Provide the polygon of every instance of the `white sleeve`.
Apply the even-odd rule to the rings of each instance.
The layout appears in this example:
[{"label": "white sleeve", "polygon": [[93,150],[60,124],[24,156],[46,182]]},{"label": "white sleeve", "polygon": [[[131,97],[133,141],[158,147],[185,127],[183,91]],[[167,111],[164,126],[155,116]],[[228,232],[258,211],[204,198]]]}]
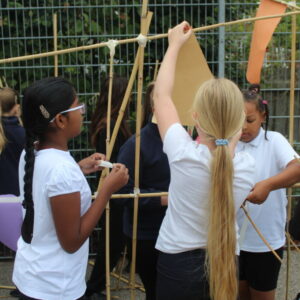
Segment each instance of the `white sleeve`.
[{"label": "white sleeve", "polygon": [[81,171],[77,165],[73,164],[69,164],[61,164],[55,167],[55,168],[51,173],[48,183],[46,185],[46,192],[48,197],[50,197],[77,192],[80,192],[82,186],[83,178]]},{"label": "white sleeve", "polygon": [[251,155],[246,152],[239,152],[234,155],[238,156],[233,160],[235,161],[234,166],[234,194],[236,206],[236,212],[242,204],[246,199],[253,187],[255,183],[255,160]]},{"label": "white sleeve", "polygon": [[192,141],[192,139],[182,125],[178,123],[173,123],[168,129],[165,135],[163,142],[163,151],[167,154],[169,163],[173,162],[177,157],[187,143]]},{"label": "white sleeve", "polygon": [[281,170],[285,169],[289,162],[293,160],[294,160],[295,156],[300,157],[292,147],[284,136],[277,132],[276,133],[275,137],[274,135],[274,140],[273,149],[275,149],[275,157],[277,164]]}]

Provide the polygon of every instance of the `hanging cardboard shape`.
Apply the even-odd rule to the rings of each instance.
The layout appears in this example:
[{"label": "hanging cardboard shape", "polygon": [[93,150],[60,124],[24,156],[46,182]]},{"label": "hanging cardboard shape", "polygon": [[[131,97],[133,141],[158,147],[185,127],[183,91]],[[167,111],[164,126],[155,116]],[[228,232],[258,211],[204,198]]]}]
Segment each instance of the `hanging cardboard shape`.
[{"label": "hanging cardboard shape", "polygon": [[[267,47],[277,26],[281,19],[282,18],[274,18],[270,19],[255,21],[251,44],[247,71],[246,76],[249,83],[253,84],[260,83],[261,76],[261,72]],[[287,5],[271,0],[262,0],[260,4],[257,12],[256,17],[280,14],[284,13],[287,7]]]},{"label": "hanging cardboard shape", "polygon": [[[191,115],[191,109],[194,98],[197,91],[203,82],[208,80],[214,77],[210,70],[205,57],[196,38],[195,34],[192,34],[188,41],[184,44],[180,50],[177,60],[175,75],[175,79],[172,98],[176,107],[182,124],[188,126],[194,125]],[[155,117],[153,117],[152,122],[157,124]]]}]

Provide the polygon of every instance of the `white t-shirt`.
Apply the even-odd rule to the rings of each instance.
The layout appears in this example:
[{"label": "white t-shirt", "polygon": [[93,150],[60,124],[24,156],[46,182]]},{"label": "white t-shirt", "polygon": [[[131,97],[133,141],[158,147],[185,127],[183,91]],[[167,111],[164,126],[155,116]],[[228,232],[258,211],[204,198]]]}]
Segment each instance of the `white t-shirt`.
[{"label": "white t-shirt", "polygon": [[[186,131],[180,124],[176,123],[168,129],[164,139],[164,151],[168,157],[171,173],[171,182],[169,188],[169,199],[167,212],[160,229],[159,236],[156,244],[156,248],[161,251],[167,253],[177,253],[206,247],[207,242],[208,220],[208,203],[210,187],[210,168],[211,154],[209,150],[205,145],[199,144],[193,141]],[[237,211],[254,185],[254,159],[246,153],[238,153],[234,158],[233,162],[234,166],[234,197]]]},{"label": "white t-shirt", "polygon": [[[255,182],[261,181],[280,173],[286,167],[288,163],[294,159],[294,155],[298,156],[286,139],[279,132],[268,131],[267,136],[268,140],[265,139],[265,131],[261,128],[258,136],[249,143],[239,142],[236,151],[246,151],[256,159],[256,173]],[[273,249],[277,249],[281,247],[285,244],[285,234],[286,212],[287,199],[285,189],[278,189],[270,193],[267,199],[263,204],[259,205],[248,203],[247,208],[250,216],[262,234],[266,239]],[[270,250],[261,239],[253,227],[249,222],[244,212],[241,209],[238,213],[238,223],[240,228],[244,227],[246,221],[246,230],[241,239],[240,246],[241,250],[252,252],[266,252]]]},{"label": "white t-shirt", "polygon": [[[73,159],[69,152],[53,149],[47,149],[36,152],[33,180],[33,188],[32,192],[34,205],[34,223],[33,236],[31,244],[26,244],[21,236],[18,242],[18,249],[16,255],[13,274],[13,281],[22,293],[33,298],[47,300],[73,300],[79,298],[84,294],[86,287],[85,278],[88,256],[88,240],[81,246],[79,250],[72,254],[65,252],[59,242],[54,225],[49,197],[76,192],[80,192],[81,198],[81,215],[87,211],[91,203],[91,191],[87,182],[77,163]],[[24,198],[23,189],[23,181],[25,161],[24,162],[24,151],[21,157],[19,168],[21,200]]]}]

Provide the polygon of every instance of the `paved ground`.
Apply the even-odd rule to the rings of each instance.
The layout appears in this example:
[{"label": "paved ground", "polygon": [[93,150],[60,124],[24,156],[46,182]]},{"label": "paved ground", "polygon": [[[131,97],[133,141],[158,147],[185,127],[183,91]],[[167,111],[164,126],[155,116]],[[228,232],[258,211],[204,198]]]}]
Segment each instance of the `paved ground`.
[{"label": "paved ground", "polygon": [[[300,255],[297,251],[292,251],[291,254],[290,275],[289,286],[289,295],[288,300],[294,300],[297,293],[300,292]],[[0,262],[0,286],[5,285],[12,285],[11,278],[12,268],[13,262]],[[281,269],[276,298],[278,300],[285,300],[286,272],[286,252],[285,254],[283,267]],[[130,292],[126,289],[117,292],[112,290],[112,299],[126,300],[130,298]],[[5,289],[0,289],[0,298],[11,300],[16,300],[16,298],[9,297],[9,290]],[[145,298],[144,293],[137,290],[136,295],[136,300],[141,300]],[[113,278],[112,286],[115,286],[116,282]],[[121,287],[125,285],[121,283]]]}]

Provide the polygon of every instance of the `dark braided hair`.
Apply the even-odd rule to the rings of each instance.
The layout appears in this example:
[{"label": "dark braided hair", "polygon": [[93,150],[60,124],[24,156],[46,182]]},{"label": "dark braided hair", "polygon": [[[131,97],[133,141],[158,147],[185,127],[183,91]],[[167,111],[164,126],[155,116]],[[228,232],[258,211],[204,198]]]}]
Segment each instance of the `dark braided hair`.
[{"label": "dark braided hair", "polygon": [[51,120],[60,112],[68,109],[73,103],[76,97],[76,93],[74,88],[70,82],[63,78],[57,77],[50,77],[35,82],[25,90],[22,106],[22,118],[26,134],[25,155],[24,195],[24,199],[22,204],[26,211],[25,217],[22,225],[21,232],[23,240],[27,243],[31,243],[33,231],[34,217],[34,205],[32,191],[35,157],[34,148],[34,143],[37,141],[44,141],[46,137],[46,133],[52,130],[49,125]]},{"label": "dark braided hair", "polygon": [[265,125],[261,127],[264,127],[265,131],[265,139],[268,140],[267,137],[267,133],[269,121],[269,109],[267,100],[263,100],[262,96],[260,94],[260,85],[258,84],[251,84],[248,89],[248,90],[243,91],[244,100],[251,103],[255,103],[257,110],[262,113],[265,113]]}]

